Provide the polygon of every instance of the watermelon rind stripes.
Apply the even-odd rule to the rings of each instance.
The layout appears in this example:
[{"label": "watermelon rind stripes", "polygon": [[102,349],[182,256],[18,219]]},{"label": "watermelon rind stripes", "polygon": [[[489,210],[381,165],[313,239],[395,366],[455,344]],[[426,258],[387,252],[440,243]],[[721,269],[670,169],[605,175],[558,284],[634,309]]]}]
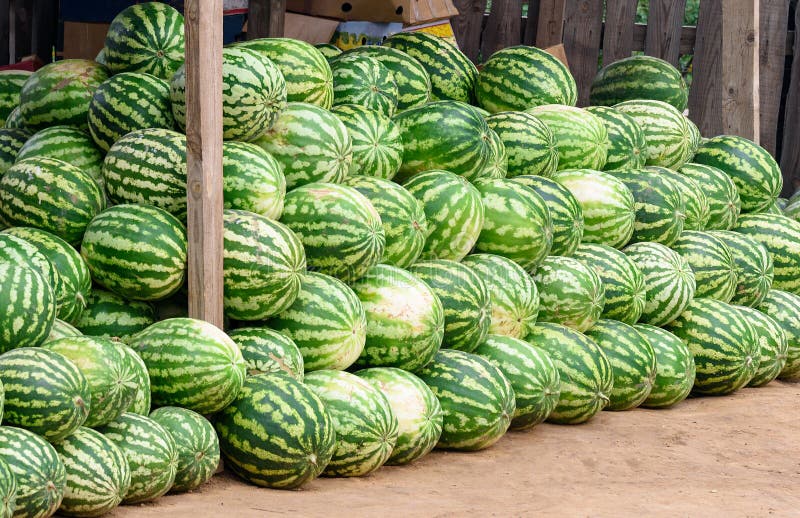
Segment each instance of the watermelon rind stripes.
[{"label": "watermelon rind stripes", "polygon": [[723,242],[728,248],[733,258],[737,281],[736,288],[730,303],[751,307],[756,307],[764,300],[772,286],[774,277],[774,267],[772,254],[768,252],[766,247],[750,236],[732,231],[712,231],[711,234]]},{"label": "watermelon rind stripes", "polygon": [[709,207],[709,215],[704,230],[731,230],[735,225],[741,212],[741,201],[738,189],[732,179],[717,168],[701,164],[687,163],[677,171],[682,174],[694,180],[700,188],[706,195]]},{"label": "watermelon rind stripes", "polygon": [[693,147],[693,137],[683,114],[670,104],[656,100],[637,99],[622,102],[613,106],[613,108],[632,117],[643,131],[646,145],[645,150],[646,164],[676,169],[682,166],[690,157]]},{"label": "watermelon rind stripes", "polygon": [[5,301],[5,307],[0,316],[0,354],[19,347],[34,347],[40,345],[48,338],[56,316],[56,297],[46,279],[39,273],[29,267],[8,262],[0,262],[0,300]]},{"label": "watermelon rind stripes", "polygon": [[249,211],[271,219],[278,219],[283,210],[283,206],[286,189],[286,181],[280,165],[274,157],[254,144],[227,140],[223,145],[223,186],[224,208]]},{"label": "watermelon rind stripes", "polygon": [[350,174],[355,175],[362,175],[391,180],[397,173],[401,165],[403,154],[403,146],[400,130],[393,120],[376,112],[360,106],[348,104],[335,105],[331,112],[341,120],[351,137],[353,158]]},{"label": "watermelon rind stripes", "polygon": [[710,232],[686,231],[673,243],[671,248],[682,256],[687,262],[694,273],[696,281],[695,297],[710,298],[726,302],[730,302],[737,289],[737,269],[731,252],[725,243]]},{"label": "watermelon rind stripes", "polygon": [[19,151],[16,158],[17,162],[30,158],[40,156],[45,156],[62,160],[88,173],[102,185],[102,169],[104,154],[96,145],[88,132],[77,128],[66,126],[51,126],[36,133],[28,139]]},{"label": "watermelon rind stripes", "polygon": [[320,43],[314,45],[329,61],[333,58],[341,54],[342,50],[334,44],[328,43]]},{"label": "watermelon rind stripes", "polygon": [[688,102],[688,89],[680,71],[667,61],[651,56],[637,55],[615,61],[604,66],[595,77],[590,88],[589,102],[593,105],[611,106],[629,100],[645,99],[662,101],[671,105],[681,112],[686,109]]},{"label": "watermelon rind stripes", "polygon": [[18,106],[9,113],[9,114],[5,121],[4,127],[11,129],[25,129],[24,122],[22,119],[21,108]]},{"label": "watermelon rind stripes", "polygon": [[733,230],[741,234],[748,235],[764,246],[772,256],[774,273],[772,287],[776,289],[791,292],[800,296],[800,231],[800,223],[785,216],[766,214],[748,214],[742,216]]},{"label": "watermelon rind stripes", "polygon": [[430,100],[432,84],[430,76],[425,68],[417,59],[400,50],[384,46],[360,46],[349,50],[343,54],[348,55],[354,54],[371,57],[375,59],[392,72],[398,91],[397,113],[412,108],[426,104]]},{"label": "watermelon rind stripes", "polygon": [[507,177],[515,177],[521,175],[534,175],[548,177],[557,170],[558,162],[558,151],[554,135],[546,124],[529,113],[508,111],[489,115],[486,119],[489,128],[497,134],[505,147],[507,159]]},{"label": "watermelon rind stripes", "polygon": [[82,334],[126,341],[132,336],[155,322],[156,315],[153,306],[146,302],[128,300],[113,293],[100,289],[95,289],[86,297],[86,308],[75,322],[75,326]]},{"label": "watermelon rind stripes", "polygon": [[690,394],[695,378],[695,369],[694,357],[684,342],[674,335],[663,329],[645,324],[637,324],[633,327],[649,342],[655,352],[656,362],[656,374],[650,393],[641,406],[647,408],[668,408],[682,401]]},{"label": "watermelon rind stripes", "polygon": [[62,302],[70,298],[67,288],[51,261],[34,246],[22,238],[3,232],[0,236],[0,261],[30,268],[43,276],[47,284],[51,287],[56,298],[58,313],[61,313],[60,309]]},{"label": "watermelon rind stripes", "polygon": [[0,173],[5,172],[8,168],[14,164],[21,149],[25,143],[32,135],[29,131],[21,128],[0,128]]},{"label": "watermelon rind stripes", "polygon": [[780,380],[793,381],[800,380],[800,320],[797,316],[800,312],[800,297],[794,294],[778,290],[771,290],[765,299],[756,309],[773,319],[785,332],[787,339],[787,357],[785,365],[778,376]]},{"label": "watermelon rind stripes", "polygon": [[11,518],[16,507],[17,489],[16,479],[7,462],[0,456],[0,517],[5,518]]},{"label": "watermelon rind stripes", "polygon": [[532,175],[523,175],[512,178],[512,180],[533,189],[544,201],[550,214],[553,230],[553,241],[549,255],[558,255],[569,256],[573,254],[583,238],[584,228],[583,211],[578,201],[567,188],[551,179]]},{"label": "watermelon rind stripes", "polygon": [[609,142],[606,162],[603,170],[628,169],[636,169],[644,167],[645,163],[646,144],[644,134],[636,121],[631,116],[607,106],[592,106],[585,109],[599,118],[606,127]]},{"label": "watermelon rind stripes", "polygon": [[505,146],[499,135],[490,128],[487,134],[489,149],[488,158],[483,170],[477,177],[481,179],[497,179],[506,178],[507,174],[507,162],[508,158]]},{"label": "watermelon rind stripes", "polygon": [[786,332],[774,319],[758,310],[744,306],[736,306],[753,328],[757,344],[757,352],[754,357],[755,362],[757,366],[755,374],[747,385],[751,387],[760,387],[772,382],[784,368],[787,361],[788,347],[788,338]]},{"label": "watermelon rind stripes", "polygon": [[398,101],[398,87],[393,73],[376,59],[370,56],[355,54],[347,54],[328,60],[331,66],[333,82],[333,106],[348,104],[358,105],[388,117],[393,116],[396,110]]},{"label": "watermelon rind stripes", "polygon": [[529,109],[527,113],[531,114],[545,123],[554,135],[558,152],[558,170],[583,169],[601,170],[606,165],[608,148],[608,133],[605,125],[600,118],[588,111],[578,107],[553,104],[548,104]]},{"label": "watermelon rind stripes", "polygon": [[124,359],[130,369],[133,373],[135,388],[135,396],[126,411],[141,415],[148,415],[151,409],[152,403],[151,386],[149,374],[146,365],[139,354],[126,344],[120,344],[123,353]]},{"label": "watermelon rind stripes", "polygon": [[533,275],[539,294],[540,302],[538,321],[556,323],[584,332],[598,321],[605,305],[605,288],[598,274],[589,266],[576,258],[559,256],[549,256],[541,265]]},{"label": "watermelon rind stripes", "polygon": [[58,339],[73,336],[81,336],[82,334],[79,330],[70,324],[56,318],[53,323],[50,333],[47,338],[43,343],[47,343]]},{"label": "watermelon rind stripes", "polygon": [[19,106],[21,90],[25,83],[32,73],[31,71],[23,70],[4,70],[0,72],[0,103],[0,120],[5,120],[13,110]]},{"label": "watermelon rind stripes", "polygon": [[301,351],[292,339],[288,336],[266,327],[243,327],[229,331],[229,336],[239,347],[246,363],[248,376],[267,373],[284,373],[300,381],[304,379],[304,361]]},{"label": "watermelon rind stripes", "polygon": [[710,210],[708,197],[701,185],[690,177],[670,169],[658,166],[649,166],[645,169],[656,172],[659,177],[670,180],[678,190],[683,198],[684,206],[684,219],[683,230],[696,230],[700,231],[705,230],[710,216]]}]

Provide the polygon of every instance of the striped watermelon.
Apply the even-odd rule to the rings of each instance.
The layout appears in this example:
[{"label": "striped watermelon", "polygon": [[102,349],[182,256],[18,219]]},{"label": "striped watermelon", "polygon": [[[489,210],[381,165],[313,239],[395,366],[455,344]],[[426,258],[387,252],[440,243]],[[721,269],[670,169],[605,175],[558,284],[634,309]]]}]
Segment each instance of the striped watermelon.
[{"label": "striped watermelon", "polygon": [[484,211],[484,223],[474,250],[479,253],[487,253],[500,255],[515,261],[528,271],[533,271],[544,261],[552,246],[553,227],[550,213],[544,200],[532,189],[519,182],[503,179],[482,179],[474,184],[481,194]]},{"label": "striped watermelon", "polygon": [[133,401],[126,411],[141,415],[148,415],[151,408],[151,386],[149,374],[147,370],[147,366],[137,352],[127,345],[120,344],[125,360],[134,376],[134,382],[136,389]]},{"label": "striped watermelon", "polygon": [[535,324],[539,313],[540,301],[538,290],[533,278],[523,269],[511,260],[500,256],[488,254],[469,255],[463,260],[463,264],[469,267],[482,278],[489,292],[491,304],[491,313],[489,333],[523,339],[531,330]]},{"label": "striped watermelon", "polygon": [[403,154],[403,145],[401,136],[398,126],[389,118],[361,106],[341,104],[334,107],[331,112],[340,119],[346,128],[352,140],[353,159],[350,174],[369,176],[390,180],[395,176],[401,165]]},{"label": "striped watermelon", "polygon": [[55,449],[41,437],[22,429],[3,425],[0,429],[0,461],[5,461],[14,477],[16,484],[16,504],[13,516],[39,518],[52,516],[58,509],[63,498],[66,485],[66,475],[65,468]]},{"label": "striped watermelon", "polygon": [[286,180],[282,171],[282,167],[273,156],[254,144],[227,140],[223,145],[223,184],[224,208],[249,211],[271,219],[278,219],[282,213],[286,189]]},{"label": "striped watermelon", "polygon": [[683,199],[684,205],[684,217],[683,230],[705,230],[710,216],[709,200],[705,192],[698,183],[690,177],[667,168],[656,166],[648,166],[647,170],[653,171],[660,177],[671,181],[680,193]]},{"label": "striped watermelon", "polygon": [[95,61],[100,64],[107,66],[106,60],[105,57],[106,51],[105,46],[98,51],[98,52],[95,57]]},{"label": "striped watermelon", "polygon": [[635,119],[624,113],[606,106],[587,107],[586,110],[599,118],[605,126],[608,134],[608,143],[607,160],[603,170],[628,169],[636,169],[644,167],[645,163],[646,144],[644,134]]},{"label": "striped watermelon", "polygon": [[321,43],[313,45],[330,61],[333,58],[341,54],[342,50],[335,45],[330,43]]},{"label": "striped watermelon", "polygon": [[593,80],[590,91],[590,103],[594,105],[611,106],[625,101],[645,99],[662,101],[671,105],[681,112],[686,109],[688,101],[688,89],[680,71],[668,62],[652,56],[638,55],[619,60],[604,66]]},{"label": "striped watermelon", "polygon": [[309,272],[304,278],[297,298],[291,307],[268,321],[269,327],[289,337],[296,343],[302,354],[306,371],[325,369],[344,370],[354,363],[362,352],[366,338],[366,318],[364,308],[353,290],[337,279],[320,273]]},{"label": "striped watermelon", "polygon": [[336,448],[330,462],[324,470],[323,475],[348,477],[366,475],[381,467],[388,459],[395,445],[398,435],[398,422],[386,397],[374,386],[357,376],[346,372],[330,370],[321,370],[309,373],[304,382],[322,401],[333,422],[336,438]]},{"label": "striped watermelon", "polygon": [[377,60],[392,73],[398,89],[398,95],[397,112],[423,105],[429,101],[431,94],[431,79],[427,71],[417,59],[400,50],[384,46],[360,46],[345,52],[346,55],[356,54],[371,57]]},{"label": "striped watermelon", "polygon": [[602,119],[585,110],[571,106],[549,104],[532,108],[526,111],[544,122],[554,135],[559,157],[557,169],[562,170],[585,168],[599,170],[605,166],[607,160],[608,144],[608,133]]},{"label": "striped watermelon", "polygon": [[736,232],[750,236],[756,241],[763,245],[772,256],[774,265],[774,278],[772,286],[776,289],[787,291],[800,295],[800,231],[800,223],[784,216],[765,214],[749,214],[741,217],[734,229]]},{"label": "striped watermelon", "polygon": [[613,320],[603,319],[586,332],[586,336],[594,340],[603,351],[611,364],[613,377],[613,386],[606,409],[618,411],[636,408],[646,400],[652,389],[657,373],[655,351],[647,339],[628,324]]},{"label": "striped watermelon", "polygon": [[306,103],[316,105],[327,111],[331,106],[334,94],[331,68],[322,53],[311,45],[303,41],[287,38],[262,38],[238,43],[237,47],[250,49],[266,57],[276,65],[285,79],[288,101]]},{"label": "striped watermelon", "polygon": [[778,375],[779,379],[790,381],[800,380],[800,321],[797,317],[800,312],[800,297],[794,294],[778,290],[771,290],[765,299],[756,309],[773,319],[785,332],[787,339],[787,359],[784,367]]},{"label": "striped watermelon", "polygon": [[693,147],[693,137],[683,114],[671,105],[657,100],[630,100],[612,106],[617,110],[628,115],[633,118],[643,131],[646,145],[645,150],[646,164],[676,169],[680,167],[689,160]]},{"label": "striped watermelon", "polygon": [[28,267],[7,262],[0,262],[0,299],[5,302],[4,310],[0,315],[0,354],[19,347],[34,347],[43,343],[49,335],[56,316],[56,299],[52,289],[42,275]]},{"label": "striped watermelon", "polygon": [[649,243],[643,242],[633,244],[622,250],[643,273],[646,292],[646,303],[640,319],[642,323],[658,326],[664,326],[679,316],[689,305],[694,297],[696,289],[696,279],[691,267],[687,261],[676,252],[658,243]]},{"label": "striped watermelon", "polygon": [[385,234],[379,214],[366,197],[354,188],[330,183],[311,183],[295,189],[287,194],[281,222],[297,234],[304,247],[309,268],[348,281],[358,279],[381,260],[385,249]]},{"label": "striped watermelon", "polygon": [[568,68],[556,58],[543,50],[530,46],[516,46],[503,49],[493,54],[481,69],[476,86],[476,96],[479,105],[492,113],[516,110],[522,111],[539,105],[552,104],[575,105],[577,101],[577,85]]},{"label": "striped watermelon", "polygon": [[234,210],[225,210],[223,215],[224,229],[223,269],[224,279],[224,309],[230,318],[247,321],[262,320],[285,310],[292,305],[299,292],[303,276],[306,271],[306,259],[304,250],[299,238],[285,225],[250,212]]},{"label": "striped watermelon", "polygon": [[442,409],[438,399],[427,385],[415,375],[397,368],[371,368],[357,371],[356,375],[360,377],[382,392],[388,401],[398,423],[398,433],[396,443],[386,464],[402,465],[410,463],[428,454],[438,442],[442,431],[443,420]]},{"label": "striped watermelon", "polygon": [[300,350],[292,339],[285,335],[265,327],[247,327],[233,330],[228,334],[239,347],[247,365],[248,375],[254,375],[268,373],[285,373],[299,381],[303,381],[304,373],[304,360]]},{"label": "striped watermelon", "polygon": [[644,275],[636,264],[626,255],[622,252],[606,245],[590,243],[583,243],[576,250],[573,257],[592,269],[601,280],[605,293],[605,303],[601,314],[602,318],[616,320],[632,325],[638,321],[642,314],[646,303],[646,293]]},{"label": "striped watermelon", "polygon": [[51,442],[56,442],[70,435],[84,423],[90,411],[91,403],[91,392],[87,380],[77,366],[66,357],[56,352],[36,347],[26,347],[12,350],[0,356],[0,377],[5,393],[4,424],[24,428],[41,436]]},{"label": "striped watermelon", "polygon": [[490,129],[487,134],[489,147],[489,156],[482,172],[478,175],[479,179],[502,179],[507,177],[507,164],[508,158],[504,143],[496,132]]},{"label": "striped watermelon", "polygon": [[355,54],[347,54],[330,60],[333,82],[333,105],[351,104],[359,105],[388,117],[393,116],[396,110],[398,101],[398,88],[393,73],[376,59],[370,56]]},{"label": "striped watermelon", "polygon": [[694,358],[696,366],[696,377],[692,393],[699,395],[728,395],[748,384],[756,372],[760,358],[759,346],[755,332],[748,320],[738,309],[726,303],[712,299],[696,298],[678,318],[668,325],[667,329],[686,343]]},{"label": "striped watermelon", "polygon": [[22,116],[21,108],[18,106],[9,113],[9,114],[5,121],[4,127],[11,129],[26,129]]},{"label": "striped watermelon", "polygon": [[352,285],[353,290],[359,297],[366,313],[367,329],[366,344],[357,362],[359,366],[396,367],[413,372],[427,365],[439,349],[442,343],[445,324],[443,306],[433,290],[429,286],[407,271],[389,265],[379,264],[368,271],[366,275]]},{"label": "striped watermelon", "polygon": [[729,230],[735,226],[741,210],[741,203],[738,190],[731,178],[721,171],[713,167],[699,164],[688,163],[679,169],[679,173],[683,174],[696,182],[702,192],[706,195],[709,207],[709,215],[704,230]]},{"label": "striped watermelon", "polygon": [[561,255],[568,256],[572,255],[578,246],[583,236],[584,230],[583,210],[577,200],[568,189],[555,181],[544,177],[528,175],[513,177],[513,181],[521,183],[533,189],[544,201],[550,214],[553,228],[553,242],[549,255]]},{"label": "striped watermelon", "polygon": [[175,480],[178,463],[178,453],[176,443],[171,434],[157,422],[145,416],[131,413],[124,413],[118,418],[98,430],[119,448],[127,460],[130,470],[130,487],[123,497],[123,504],[134,504],[153,500],[167,493],[171,488]]},{"label": "striped watermelon", "polygon": [[475,99],[475,88],[478,77],[478,71],[474,64],[454,45],[447,42],[441,37],[421,31],[398,32],[383,42],[383,46],[397,49],[418,60],[429,74],[431,82],[430,101],[445,100],[453,100],[473,104]]},{"label": "striped watermelon", "polygon": [[689,117],[684,114],[684,117],[690,132],[691,142],[691,146],[690,153],[687,159],[687,162],[692,162],[695,154],[700,145],[704,139],[702,136],[698,127]]},{"label": "striped watermelon", "polygon": [[551,178],[570,191],[581,207],[584,224],[582,242],[605,244],[617,248],[625,246],[632,237],[636,218],[634,197],[629,188],[620,180],[606,173],[588,170],[559,171]]},{"label": "striped watermelon", "polygon": [[156,406],[174,405],[184,407],[202,414],[210,414],[220,411],[233,401],[241,388],[246,374],[246,364],[236,343],[223,332],[207,322],[186,318],[174,318],[158,322],[131,338],[130,345],[144,360],[150,377],[153,402]]},{"label": "striped watermelon", "polygon": [[543,350],[549,355],[559,373],[560,381],[560,395],[558,403],[547,419],[558,424],[579,424],[589,420],[608,405],[613,383],[612,367],[604,352],[593,340],[574,330],[558,324],[548,323],[537,324],[525,339],[534,346]]},{"label": "striped watermelon", "polygon": [[172,113],[169,84],[164,80],[149,74],[126,72],[112,76],[101,84],[94,92],[88,111],[88,123],[89,131],[97,147],[106,152],[115,142],[131,131],[149,128],[160,128],[171,129],[175,123]]},{"label": "striped watermelon", "polygon": [[87,428],[80,428],[73,434],[60,442],[53,444],[65,468],[66,476],[66,485],[59,511],[62,515],[81,517],[102,516],[117,507],[128,492],[131,484],[131,470],[124,454],[116,444],[97,431]]},{"label": "striped watermelon", "polygon": [[126,341],[135,334],[143,330],[155,322],[155,310],[150,303],[138,301],[130,301],[111,292],[100,289],[94,289],[86,299],[86,309],[76,321],[75,325],[82,333],[86,335]]},{"label": "striped watermelon", "polygon": [[86,128],[88,108],[95,89],[109,77],[107,68],[93,61],[78,59],[68,59],[48,64],[36,71],[26,80],[20,95],[20,124],[28,130],[35,131],[51,126],[62,125]]},{"label": "striped watermelon", "polygon": [[731,252],[722,240],[707,232],[685,231],[672,246],[673,250],[679,253],[689,265],[694,273],[697,286],[695,296],[714,299],[729,303],[737,289],[737,276],[736,267]]},{"label": "striped watermelon", "polygon": [[28,130],[20,128],[0,128],[0,173],[3,173],[15,163],[19,152],[26,142],[32,135]]},{"label": "striped watermelon", "polygon": [[72,165],[57,159],[42,157],[35,157],[23,161],[9,168],[0,179],[0,217],[7,226],[30,226],[49,231],[72,244],[79,243],[90,220],[105,207],[105,200],[101,189],[89,174]]},{"label": "striped watermelon", "polygon": [[693,158],[694,162],[718,168],[732,178],[738,189],[741,200],[741,208],[744,213],[759,212],[769,207],[779,195],[783,186],[783,180],[780,168],[775,160],[766,149],[743,137],[731,135],[721,135],[704,141],[697,150]]},{"label": "striped watermelon", "polygon": [[185,229],[181,223],[166,211],[151,206],[130,204],[111,207],[94,218],[88,228],[81,246],[81,254],[88,266],[94,281],[109,290],[128,299],[151,301],[164,299],[179,290],[183,284],[186,273],[187,249]]},{"label": "striped watermelon", "polygon": [[471,352],[486,338],[490,324],[492,306],[489,292],[486,284],[479,275],[467,266],[448,260],[433,260],[414,264],[408,270],[431,288],[442,304],[445,324],[444,330],[443,347]]},{"label": "striped watermelon", "polygon": [[484,223],[484,209],[479,191],[462,177],[444,170],[431,170],[416,175],[402,184],[422,205],[425,213],[428,231],[421,259],[445,259],[460,261],[471,251],[477,241]]},{"label": "striped watermelon", "polygon": [[86,131],[77,128],[66,126],[54,126],[41,130],[28,139],[19,151],[16,158],[17,162],[34,157],[44,156],[58,159],[68,163],[86,172],[99,183],[103,186],[102,168],[104,157],[103,152],[97,148],[90,134]]},{"label": "striped watermelon", "polygon": [[111,72],[115,74],[123,72],[143,72],[168,80],[181,64],[184,58],[184,18],[178,11],[169,5],[158,2],[146,2],[128,7],[119,13],[112,21],[106,36],[103,59]]},{"label": "striped watermelon", "polygon": [[502,112],[486,117],[486,121],[490,129],[497,134],[505,147],[507,158],[507,177],[513,177],[523,175],[535,175],[547,177],[556,171],[558,163],[558,152],[554,135],[546,124],[529,113],[523,112]]},{"label": "striped watermelon", "polygon": [[383,263],[405,268],[414,263],[423,251],[428,230],[427,221],[422,204],[404,188],[388,180],[367,176],[351,176],[346,179],[344,184],[355,189],[365,196],[379,214],[386,239],[386,246],[381,261]]},{"label": "striped watermelon", "polygon": [[[255,49],[235,47],[223,48],[222,73],[222,115],[223,139],[230,140],[252,141],[258,138],[271,128],[287,104],[287,84],[278,66]],[[175,120],[180,128],[185,129],[187,124],[186,76],[185,65],[181,65],[170,81],[170,96]]]},{"label": "striped watermelon", "polygon": [[784,368],[787,361],[788,345],[788,338],[786,332],[775,320],[758,310],[743,306],[735,306],[748,321],[753,328],[757,344],[757,352],[754,356],[754,360],[757,366],[755,374],[747,386],[756,387],[764,386],[774,380]]},{"label": "striped watermelon", "polygon": [[756,307],[763,301],[773,284],[774,272],[773,258],[766,248],[750,236],[730,231],[715,231],[710,233],[725,244],[731,253],[733,259],[737,282],[735,291],[730,303],[752,307]]},{"label": "striped watermelon", "polygon": [[66,291],[64,283],[52,262],[33,245],[19,237],[3,232],[0,236],[0,261],[27,267],[42,275],[46,282],[52,289],[56,299],[57,309],[59,309],[61,301],[66,298]]},{"label": "striped watermelon", "polygon": [[455,350],[443,349],[437,353],[433,361],[418,374],[439,400],[443,414],[443,429],[436,448],[466,451],[476,451],[490,447],[506,433],[514,416],[516,408],[514,393],[511,384],[497,367],[487,359],[477,355]]},{"label": "striped watermelon", "polygon": [[73,336],[81,336],[82,334],[79,330],[70,324],[56,318],[53,323],[50,333],[44,343],[47,343],[62,338]]},{"label": "striped watermelon", "polygon": [[522,340],[500,335],[488,335],[474,352],[485,358],[497,367],[510,382],[515,396],[516,409],[509,429],[518,431],[527,430],[545,421],[557,404],[560,396],[560,375],[549,355],[542,349],[537,348]]},{"label": "striped watermelon", "polygon": [[286,178],[287,189],[291,190],[303,185],[314,182],[325,182],[340,183],[349,173],[353,159],[351,139],[344,124],[334,114],[311,104],[293,102],[288,104],[271,128],[261,137],[255,143],[274,156],[281,165]]},{"label": "striped watermelon", "polygon": [[150,419],[162,426],[175,441],[177,454],[177,464],[175,480],[170,490],[172,493],[189,491],[195,489],[209,481],[216,471],[220,461],[220,452],[218,439],[212,424],[202,416],[190,410],[176,407],[162,407],[150,413]]},{"label": "striped watermelon", "polygon": [[21,91],[24,84],[33,72],[22,70],[5,70],[0,72],[0,102],[0,120],[5,120],[9,115],[19,104]]},{"label": "striped watermelon", "polygon": [[537,321],[556,323],[584,332],[598,321],[605,305],[605,287],[595,270],[578,260],[570,257],[549,256],[536,271],[533,277],[537,287],[541,303]]},{"label": "striped watermelon", "polygon": [[6,461],[0,458],[0,515],[4,518],[12,518],[16,506],[17,486],[15,476],[11,469]]},{"label": "striped watermelon", "polygon": [[226,469],[250,483],[258,486],[285,489],[297,488],[314,479],[326,468],[336,448],[336,436],[333,419],[329,415],[322,402],[312,390],[293,378],[279,374],[261,374],[247,379],[237,399],[216,417],[215,424]]},{"label": "striped watermelon", "polygon": [[649,342],[655,352],[656,364],[656,373],[651,392],[641,406],[647,408],[666,408],[674,405],[684,400],[689,394],[694,383],[696,370],[693,356],[684,342],[674,335],[660,328],[644,324],[638,324],[633,327]]}]

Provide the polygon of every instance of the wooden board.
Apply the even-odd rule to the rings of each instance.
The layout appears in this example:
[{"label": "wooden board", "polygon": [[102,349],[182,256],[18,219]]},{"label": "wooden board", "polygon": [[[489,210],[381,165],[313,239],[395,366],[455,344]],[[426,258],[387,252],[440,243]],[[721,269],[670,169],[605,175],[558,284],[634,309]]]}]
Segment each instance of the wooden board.
[{"label": "wooden board", "polygon": [[536,46],[542,48],[548,47],[562,43],[563,39],[564,31],[565,5],[567,0],[540,0],[540,4],[536,37]]},{"label": "wooden board", "polygon": [[605,27],[603,33],[603,64],[606,65],[624,58],[630,57],[633,50],[634,25],[636,20],[636,10],[637,0],[607,0]]},{"label": "wooden board", "polygon": [[750,139],[758,143],[760,139],[759,92],[759,0],[722,0],[722,53],[721,57],[722,69],[722,133],[739,135]]},{"label": "wooden board", "polygon": [[681,29],[685,10],[686,0],[650,0],[649,7],[648,26],[646,39],[645,54],[666,60],[676,67],[679,63]]},{"label": "wooden board", "polygon": [[528,45],[534,45],[536,41],[536,35],[538,27],[540,8],[541,4],[540,0],[529,0],[527,17],[523,19],[523,44]]},{"label": "wooden board", "polygon": [[482,30],[487,0],[454,0],[453,3],[460,13],[459,16],[451,18],[451,24],[458,43],[459,47],[469,59],[476,63],[479,61]]},{"label": "wooden board", "polygon": [[282,37],[284,34],[284,17],[286,10],[286,0],[250,0],[249,5],[247,39],[253,39],[271,37]]},{"label": "wooden board", "polygon": [[578,85],[578,106],[584,106],[588,105],[590,86],[597,72],[598,61],[602,27],[602,3],[595,0],[568,0],[566,6],[563,38],[570,69]]},{"label": "wooden board", "polygon": [[0,0],[0,66],[9,64],[9,48],[10,26],[9,22],[10,14],[10,7],[9,0]]},{"label": "wooden board", "polygon": [[496,51],[506,47],[518,45],[521,43],[521,16],[522,4],[521,0],[493,0],[490,14],[483,35],[481,49],[481,55],[485,61]]},{"label": "wooden board", "polygon": [[[786,103],[784,122],[784,130],[781,161],[781,167],[784,177],[784,195],[790,195],[800,187],[800,38],[795,38],[794,51],[789,88]],[[800,28],[800,9],[796,9],[795,26]]]},{"label": "wooden board", "polygon": [[689,116],[699,128],[703,136],[712,136],[722,133],[722,124],[721,115],[722,107],[720,91],[721,87],[721,81],[722,14],[722,1],[709,1],[700,3],[699,16],[698,20],[693,67],[694,76],[689,98]]},{"label": "wooden board", "polygon": [[761,145],[775,156],[777,144],[777,132],[784,76],[786,48],[786,38],[789,14],[789,0],[761,0],[760,21],[760,131]]}]

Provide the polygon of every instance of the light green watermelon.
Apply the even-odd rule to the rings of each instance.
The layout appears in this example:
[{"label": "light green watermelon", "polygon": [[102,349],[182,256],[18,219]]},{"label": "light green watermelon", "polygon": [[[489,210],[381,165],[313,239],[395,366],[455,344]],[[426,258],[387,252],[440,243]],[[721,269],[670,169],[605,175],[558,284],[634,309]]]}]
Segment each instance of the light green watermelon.
[{"label": "light green watermelon", "polygon": [[633,327],[649,342],[655,352],[656,364],[656,373],[650,393],[641,406],[647,408],[668,408],[684,400],[689,394],[694,383],[696,369],[693,356],[686,344],[673,334],[663,329],[645,324],[638,324]]},{"label": "light green watermelon", "polygon": [[584,332],[598,321],[605,305],[605,287],[595,270],[579,260],[570,257],[549,256],[536,271],[533,278],[536,283],[541,303],[537,321],[556,323]]}]

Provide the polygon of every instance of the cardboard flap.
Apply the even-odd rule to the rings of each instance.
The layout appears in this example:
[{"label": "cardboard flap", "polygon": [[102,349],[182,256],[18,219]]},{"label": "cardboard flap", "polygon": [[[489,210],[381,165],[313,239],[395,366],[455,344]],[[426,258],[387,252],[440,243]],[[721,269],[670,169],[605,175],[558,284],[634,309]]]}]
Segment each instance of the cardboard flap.
[{"label": "cardboard flap", "polygon": [[450,0],[287,0],[286,6],[287,10],[317,16],[327,17],[347,21],[400,22],[407,24],[416,24],[449,18],[458,14],[457,10]]}]

